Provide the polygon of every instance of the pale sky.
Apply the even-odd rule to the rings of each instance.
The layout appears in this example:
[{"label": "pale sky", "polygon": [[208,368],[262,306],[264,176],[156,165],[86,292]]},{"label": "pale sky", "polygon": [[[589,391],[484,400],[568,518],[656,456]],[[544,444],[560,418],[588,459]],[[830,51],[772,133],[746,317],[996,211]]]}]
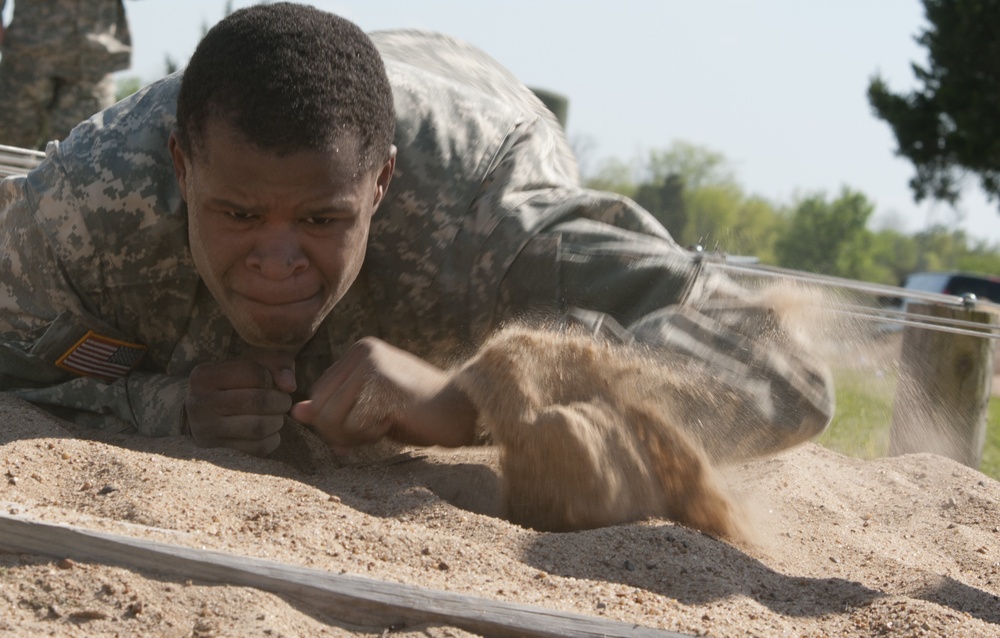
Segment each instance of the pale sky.
[{"label": "pale sky", "polygon": [[[586,164],[594,165],[608,155],[627,160],[649,149],[667,148],[674,140],[685,140],[728,157],[744,190],[779,203],[790,203],[796,195],[822,191],[834,196],[844,184],[865,194],[875,203],[877,220],[892,219],[900,230],[914,233],[930,221],[951,224],[955,215],[947,205],[914,205],[907,183],[913,167],[894,155],[895,144],[888,125],[872,116],[865,93],[870,76],[879,71],[897,92],[914,87],[910,62],[924,63],[924,51],[912,40],[925,23],[919,0],[645,0],[509,0],[487,3],[474,0],[314,0],[308,4],[343,15],[367,30],[402,27],[438,30],[463,39],[490,53],[528,85],[547,88],[569,97],[568,133],[573,140],[590,140]],[[124,73],[150,81],[162,75],[166,53],[184,65],[206,26],[223,17],[226,0],[139,0],[126,2],[134,39],[133,69]],[[1000,243],[1000,208],[987,202],[973,181],[961,205],[963,227],[974,237]],[[255,0],[235,0],[235,9],[255,4]]]}]

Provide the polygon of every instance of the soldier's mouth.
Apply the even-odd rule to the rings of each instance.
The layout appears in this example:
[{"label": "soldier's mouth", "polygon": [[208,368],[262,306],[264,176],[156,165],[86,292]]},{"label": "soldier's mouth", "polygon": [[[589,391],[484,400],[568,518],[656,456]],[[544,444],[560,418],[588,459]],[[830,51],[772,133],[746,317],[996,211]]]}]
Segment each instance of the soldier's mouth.
[{"label": "soldier's mouth", "polygon": [[320,299],[320,291],[307,296],[290,296],[268,297],[252,294],[245,294],[237,292],[236,295],[246,301],[253,305],[262,306],[269,308],[287,308],[317,303]]}]

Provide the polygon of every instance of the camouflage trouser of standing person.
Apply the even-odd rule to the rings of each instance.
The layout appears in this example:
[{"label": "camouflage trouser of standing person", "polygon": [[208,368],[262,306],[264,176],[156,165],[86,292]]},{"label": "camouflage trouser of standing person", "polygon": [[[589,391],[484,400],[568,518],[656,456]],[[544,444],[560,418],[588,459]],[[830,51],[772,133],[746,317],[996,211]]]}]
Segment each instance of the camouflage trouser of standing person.
[{"label": "camouflage trouser of standing person", "polygon": [[31,55],[5,49],[0,65],[0,145],[42,150],[48,141],[64,139],[76,124],[113,104],[115,100],[115,84],[113,75],[87,76],[39,72],[38,60],[33,60]]}]

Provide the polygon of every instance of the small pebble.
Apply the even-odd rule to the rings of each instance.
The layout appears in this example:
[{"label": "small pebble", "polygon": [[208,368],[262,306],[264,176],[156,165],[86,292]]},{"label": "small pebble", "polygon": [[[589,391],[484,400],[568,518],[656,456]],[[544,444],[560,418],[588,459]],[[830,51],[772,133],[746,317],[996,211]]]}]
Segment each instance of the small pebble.
[{"label": "small pebble", "polygon": [[74,619],[89,620],[100,620],[109,618],[107,613],[97,610],[80,610],[69,613],[69,617]]}]

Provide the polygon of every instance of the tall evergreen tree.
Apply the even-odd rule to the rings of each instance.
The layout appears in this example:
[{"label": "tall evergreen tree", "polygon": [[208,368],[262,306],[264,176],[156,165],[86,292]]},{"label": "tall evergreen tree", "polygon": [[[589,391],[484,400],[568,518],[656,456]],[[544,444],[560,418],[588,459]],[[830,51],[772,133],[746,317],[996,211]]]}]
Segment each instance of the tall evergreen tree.
[{"label": "tall evergreen tree", "polygon": [[912,65],[919,87],[909,94],[893,94],[882,77],[876,75],[869,84],[868,98],[876,115],[891,126],[898,144],[897,153],[913,162],[916,172],[910,183],[916,201],[931,198],[954,204],[958,199],[965,174],[977,174],[985,193],[992,199],[1000,199],[1000,0],[923,0],[928,26],[915,40],[928,50],[927,66]]}]

